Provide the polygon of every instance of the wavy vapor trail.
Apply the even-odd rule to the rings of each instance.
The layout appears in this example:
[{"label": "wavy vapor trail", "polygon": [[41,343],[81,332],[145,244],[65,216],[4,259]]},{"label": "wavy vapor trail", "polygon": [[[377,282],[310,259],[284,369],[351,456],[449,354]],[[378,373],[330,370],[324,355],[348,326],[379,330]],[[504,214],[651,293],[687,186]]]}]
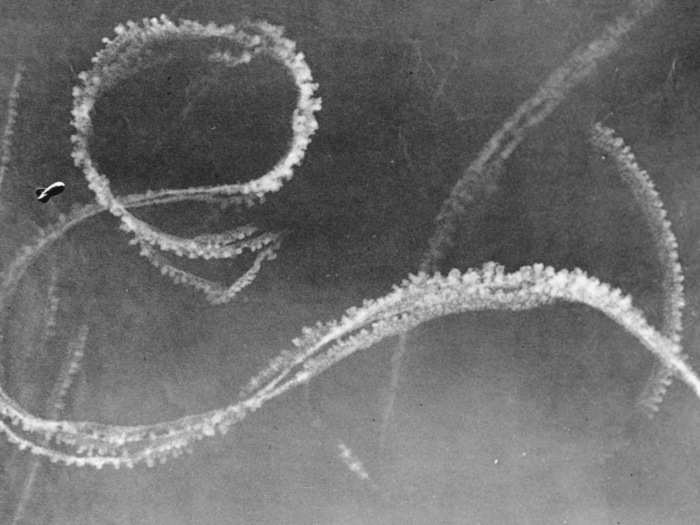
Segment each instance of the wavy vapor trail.
[{"label": "wavy vapor trail", "polygon": [[12,142],[17,115],[17,108],[19,100],[19,89],[24,73],[24,66],[20,61],[16,66],[12,84],[7,99],[7,108],[5,124],[0,142],[0,190],[6,174],[9,169],[12,155]]},{"label": "wavy vapor trail", "polygon": [[[689,386],[700,399],[700,379],[684,360],[678,342],[665,337],[649,325],[629,297],[579,270],[559,271],[540,265],[527,266],[508,274],[496,263],[488,263],[481,268],[460,272],[456,270],[445,276],[423,272],[409,278],[384,297],[365,301],[361,307],[349,309],[341,319],[304,329],[291,350],[283,351],[246,385],[237,399],[227,406],[199,414],[192,414],[175,420],[135,426],[121,426],[88,421],[72,421],[38,417],[28,412],[0,388],[0,429],[12,443],[33,453],[67,465],[101,467],[105,465],[132,467],[138,464],[152,465],[178,456],[202,439],[221,434],[269,401],[310,380],[355,352],[370,348],[383,339],[406,333],[421,324],[442,316],[469,311],[492,310],[526,310],[562,301],[585,304],[603,313],[631,334]],[[210,199],[213,195],[199,189],[189,194],[178,194],[175,190],[121,198],[104,192],[109,182],[104,178],[94,179],[93,188],[106,202],[80,208],[47,229],[31,244],[24,247],[0,276],[0,308],[7,305],[27,269],[40,253],[74,226],[111,206],[120,213],[130,207],[163,203],[193,198]],[[184,251],[228,247],[234,238],[209,235],[192,239],[174,239],[164,234],[154,245],[182,246]],[[143,32],[159,34],[168,23],[145,21],[143,28],[133,24],[119,30],[119,34],[143,37]],[[523,116],[522,131],[546,115],[549,105],[542,101]],[[346,447],[339,450],[352,471],[362,478],[368,472]],[[517,145],[515,127],[510,130],[511,139],[504,139],[496,149],[501,159]],[[137,225],[136,237],[161,236],[151,226],[143,230]],[[90,114],[82,104],[78,104],[74,119],[86,119]],[[202,26],[191,23],[180,30],[200,31]],[[102,82],[86,76],[87,85],[95,87]],[[88,162],[77,147],[77,162]]]},{"label": "wavy vapor trail", "polygon": [[[69,342],[65,358],[61,361],[61,367],[55,379],[53,389],[48,393],[44,411],[46,417],[54,419],[60,416],[65,406],[65,398],[75,375],[79,370],[87,335],[87,325],[83,325],[78,331],[76,338]],[[44,313],[44,326],[37,344],[36,356],[40,361],[48,358],[48,347],[56,333],[57,316],[60,300],[57,290],[59,272],[58,265],[52,260],[51,268],[49,274],[49,282],[46,288],[46,309]],[[25,517],[28,505],[31,499],[37,476],[42,465],[40,457],[32,457],[29,463],[21,489],[10,522],[14,525],[21,522]],[[10,462],[14,460],[14,455]]]},{"label": "wavy vapor trail", "polygon": [[[46,418],[55,419],[62,415],[66,402],[66,396],[76,374],[80,371],[81,363],[89,330],[86,323],[80,327],[76,336],[68,345],[67,352],[46,403]],[[30,501],[37,476],[42,466],[41,457],[34,457],[30,463],[11,522],[12,525],[17,525],[25,518],[27,507]],[[45,439],[42,445],[47,445],[49,441]]]},{"label": "wavy vapor trail", "polygon": [[[597,122],[591,132],[591,141],[596,148],[611,157],[621,178],[630,189],[645,218],[649,228],[662,275],[662,320],[661,333],[670,340],[680,344],[682,329],[682,312],[685,302],[683,291],[683,274],[679,259],[677,240],[673,232],[663,203],[648,173],[639,167],[631,150],[620,137],[615,136],[614,130]],[[638,398],[638,405],[650,419],[659,408],[668,387],[672,381],[673,372],[659,363],[654,363],[652,372]]]},{"label": "wavy vapor trail", "polygon": [[461,273],[455,269],[448,276],[420,274],[411,277],[383,298],[365,301],[361,307],[349,309],[340,320],[305,329],[301,337],[293,341],[295,349],[281,353],[250,381],[237,401],[225,407],[171,421],[137,426],[120,426],[89,422],[63,421],[40,418],[27,412],[0,389],[0,411],[11,423],[0,423],[0,429],[12,443],[31,452],[68,465],[101,467],[105,465],[132,467],[140,462],[151,466],[187,451],[198,440],[227,432],[230,427],[271,400],[308,381],[355,352],[372,347],[379,341],[399,334],[438,317],[468,311],[491,310],[527,310],[560,301],[585,304],[603,313],[631,334],[688,385],[700,399],[700,379],[684,360],[678,344],[666,338],[650,326],[628,296],[577,269],[556,271],[542,265],[527,266],[508,274],[496,263],[488,263],[481,268]]},{"label": "wavy vapor trail", "polygon": [[[594,72],[598,64],[610,56],[619,48],[621,40],[643,19],[661,5],[662,0],[632,0],[625,13],[606,26],[598,37],[585,46],[578,48],[561,66],[554,70],[531,97],[521,104],[491,137],[454,186],[435,219],[435,229],[419,266],[420,271],[431,273],[437,271],[449,251],[454,245],[458,222],[477,201],[490,195],[498,186],[505,163],[524,138],[528,130],[544,121],[579,84]],[[400,383],[401,367],[407,352],[408,335],[402,334],[392,356],[389,391],[383,414],[379,442],[382,447],[386,442],[386,434],[392,417]]]},{"label": "wavy vapor trail", "polygon": [[[75,164],[83,173],[90,189],[95,193],[96,202],[120,220],[120,229],[133,235],[132,243],[141,246],[140,254],[164,274],[179,284],[189,285],[203,292],[212,304],[222,304],[232,300],[240,290],[252,282],[264,260],[274,259],[281,235],[272,233],[253,236],[258,230],[248,225],[221,233],[208,234],[187,238],[164,232],[133,215],[124,201],[113,194],[108,176],[98,170],[89,147],[93,132],[92,113],[98,100],[114,86],[140,72],[155,60],[151,46],[179,41],[216,40],[238,49],[235,56],[230,52],[213,51],[200,58],[224,68],[233,68],[250,63],[255,57],[266,57],[285,67],[297,90],[296,105],[290,120],[292,135],[288,149],[281,158],[268,172],[248,182],[146,192],[145,196],[170,198],[177,200],[225,199],[241,205],[251,206],[263,201],[267,193],[278,191],[294,174],[294,168],[301,163],[313,135],[319,126],[314,114],[321,109],[321,99],[314,96],[317,87],[303,53],[297,52],[295,42],[284,37],[282,28],[261,21],[219,26],[212,23],[206,25],[183,19],[177,25],[162,15],[158,18],[143,19],[141,24],[130,21],[115,27],[116,37],[103,39],[104,47],[93,57],[91,70],[79,73],[80,84],[73,88],[72,124],[76,132],[71,137],[73,148],[71,155]],[[245,250],[261,252],[249,271],[228,287],[215,283],[177,267],[166,259],[165,252],[192,258],[215,259],[234,258]]]},{"label": "wavy vapor trail", "polygon": [[[39,231],[34,241],[24,246],[0,275],[0,307],[6,306],[25,272],[42,252],[76,225],[103,211],[109,211],[121,220],[120,228],[135,235],[132,243],[141,245],[141,253],[158,269],[177,283],[190,285],[204,292],[207,299],[215,305],[227,302],[254,280],[263,262],[274,258],[281,238],[278,234],[265,233],[255,236],[257,228],[245,225],[226,232],[199,235],[192,238],[182,238],[162,231],[136,218],[129,212],[129,208],[192,200],[208,201],[250,206],[263,200],[266,193],[276,191],[293,176],[293,168],[302,161],[312,136],[318,127],[314,114],[321,106],[321,100],[313,95],[317,88],[303,54],[296,51],[294,42],[284,37],[282,28],[263,22],[244,22],[237,26],[231,25],[220,26],[183,20],[177,25],[164,16],[143,20],[141,25],[130,21],[115,28],[116,38],[103,40],[105,47],[93,58],[91,70],[80,74],[81,85],[74,88],[73,126],[77,132],[72,136],[74,163],[84,171],[89,186],[95,193],[97,204],[76,208],[68,215],[61,215],[57,223]],[[174,190],[170,189],[123,197],[112,195],[107,177],[96,170],[88,146],[93,131],[91,113],[98,98],[113,85],[143,69],[151,58],[149,45],[166,41],[211,39],[229,42],[237,52],[214,52],[202,58],[221,67],[231,68],[248,63],[258,55],[271,58],[286,68],[298,91],[297,103],[291,119],[292,135],[288,150],[272,169],[263,175],[246,183]],[[250,269],[228,287],[209,281],[175,266],[155,249],[193,258],[233,258],[245,250],[260,251]],[[123,439],[134,449],[142,438],[149,446],[136,453],[125,450],[116,465],[133,464],[130,455],[137,461],[152,463],[154,458],[166,459],[170,450],[175,455],[200,431],[209,436],[211,424],[205,427],[192,429],[187,425],[176,429],[155,425],[147,438],[137,431]],[[99,458],[119,449],[124,443],[121,436],[108,439],[99,431],[77,440],[63,426],[49,427],[61,429],[59,445],[77,445],[78,454],[99,456],[90,464],[101,466]],[[25,431],[32,433],[34,417],[28,414],[0,388],[0,402],[23,412],[19,419],[10,414],[11,424],[21,423]],[[48,429],[32,450],[49,450],[54,432]],[[10,438],[22,448],[28,441],[0,422]],[[65,390],[78,365],[73,365],[67,373],[66,380],[57,386]],[[51,458],[71,456],[57,451]],[[72,463],[87,464],[79,456]]]}]

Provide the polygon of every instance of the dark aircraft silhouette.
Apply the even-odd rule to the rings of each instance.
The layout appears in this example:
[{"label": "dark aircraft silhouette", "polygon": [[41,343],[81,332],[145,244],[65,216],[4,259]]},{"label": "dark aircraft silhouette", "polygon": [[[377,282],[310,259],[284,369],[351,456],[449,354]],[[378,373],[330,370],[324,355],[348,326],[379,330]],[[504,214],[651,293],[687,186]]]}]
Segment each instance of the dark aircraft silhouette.
[{"label": "dark aircraft silhouette", "polygon": [[36,196],[39,201],[44,203],[49,201],[48,200],[52,197],[57,195],[63,192],[65,188],[65,183],[58,181],[51,184],[45,188],[37,188],[35,191]]}]

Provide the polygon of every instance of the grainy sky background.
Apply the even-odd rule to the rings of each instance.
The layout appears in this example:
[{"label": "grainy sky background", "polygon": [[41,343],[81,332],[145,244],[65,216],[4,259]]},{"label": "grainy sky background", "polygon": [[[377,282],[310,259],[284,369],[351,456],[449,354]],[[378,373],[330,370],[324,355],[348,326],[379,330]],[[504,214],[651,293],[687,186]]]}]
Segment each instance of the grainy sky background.
[{"label": "grainy sky background", "polygon": [[[141,258],[110,216],[98,216],[73,231],[29,271],[11,308],[2,355],[6,388],[26,407],[40,412],[66,344],[82,322],[91,325],[85,360],[69,404],[70,418],[129,424],[169,419],[223,405],[235,398],[239,387],[307,325],[334,318],[364,298],[381,296],[418,265],[440,204],[461,172],[496,128],[576,46],[587,42],[622,10],[624,1],[351,1],[309,0],[297,2],[144,1],[0,2],[0,88],[7,93],[17,60],[25,64],[11,171],[0,194],[0,262],[3,266],[39,226],[92,197],[69,155],[71,86],[117,23],[161,14],[224,24],[248,17],[282,25],[306,56],[323,97],[320,127],[296,176],[262,206],[240,214],[191,203],[137,212],[166,231],[192,235],[249,223],[288,234],[276,260],[265,264],[256,282],[230,305],[213,307],[195,292],[172,284]],[[62,524],[550,524],[682,524],[699,522],[700,407],[683,386],[675,385],[654,421],[637,419],[632,406],[653,362],[640,346],[611,322],[582,307],[554,306],[528,312],[465,314],[428,323],[413,333],[386,450],[378,448],[379,420],[388,385],[391,340],[347,359],[313,382],[307,399],[300,389],[270,403],[224,436],[197,445],[193,454],[152,469],[92,471],[43,464],[23,523]],[[579,267],[629,292],[654,324],[659,320],[659,271],[642,215],[612,168],[586,141],[591,123],[602,119],[624,136],[656,183],[672,219],[686,274],[685,347],[696,367],[698,286],[700,93],[700,9],[692,0],[669,2],[624,39],[621,48],[543,124],[531,132],[509,162],[500,188],[460,230],[459,244],[444,267],[468,268],[493,259],[512,269],[538,261],[560,268]],[[208,92],[187,120],[179,119],[195,69],[164,68],[121,84],[96,106],[94,153],[117,193],[245,180],[265,172],[285,148],[294,93],[281,67],[255,62]],[[10,523],[30,458],[1,442],[0,517]],[[59,268],[59,326],[46,356],[35,353],[44,314],[46,275],[52,264]],[[363,461],[373,483],[359,481],[340,462],[336,440],[346,441]],[[196,262],[189,267],[209,277],[231,282],[246,266],[241,263]],[[68,184],[65,193],[44,206],[34,200],[34,188],[58,179]]]}]

